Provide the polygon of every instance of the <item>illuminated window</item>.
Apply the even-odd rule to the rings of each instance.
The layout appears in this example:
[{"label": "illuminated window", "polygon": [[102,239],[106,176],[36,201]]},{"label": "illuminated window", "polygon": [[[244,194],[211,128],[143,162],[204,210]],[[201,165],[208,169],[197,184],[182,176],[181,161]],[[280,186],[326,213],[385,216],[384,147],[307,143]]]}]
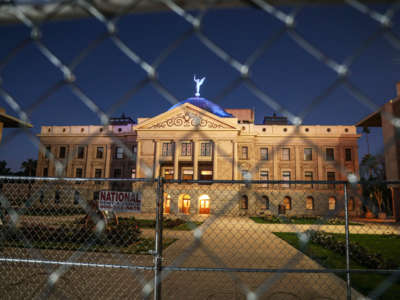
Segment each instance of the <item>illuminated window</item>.
[{"label": "illuminated window", "polygon": [[181,146],[181,155],[184,156],[191,156],[192,154],[192,143],[188,142],[186,143],[182,143]]},{"label": "illuminated window", "polygon": [[211,154],[211,143],[209,142],[205,143],[201,143],[201,150],[200,155],[203,156],[210,156]]},{"label": "illuminated window", "polygon": [[97,147],[96,150],[96,158],[98,159],[102,159],[104,154],[104,147]]},{"label": "illuminated window", "polygon": [[268,148],[260,148],[260,160],[268,160]]},{"label": "illuminated window", "polygon": [[164,212],[165,214],[169,214],[170,213],[171,197],[169,194],[164,193]]},{"label": "illuminated window", "polygon": [[172,144],[171,142],[167,142],[162,144],[162,156],[171,156],[172,154]]},{"label": "illuminated window", "polygon": [[314,208],[314,201],[313,197],[309,196],[306,199],[306,209],[309,210],[313,210]]},{"label": "illuminated window", "polygon": [[304,148],[304,160],[307,161],[311,161],[312,159],[312,148]]},{"label": "illuminated window", "polygon": [[190,195],[186,194],[182,194],[180,198],[181,198],[180,208],[180,212],[185,214],[189,214],[190,210],[190,202],[191,198]]},{"label": "illuminated window", "polygon": [[164,174],[163,174],[165,179],[173,179],[174,177],[174,169],[172,168],[164,168]]},{"label": "illuminated window", "polygon": [[185,180],[193,180],[193,173],[194,175],[193,169],[183,169],[182,175],[182,179]]},{"label": "illuminated window", "polygon": [[247,160],[248,158],[248,147],[246,146],[242,146],[241,149],[241,159],[243,160]]},{"label": "illuminated window", "polygon": [[332,148],[326,148],[326,155],[325,157],[326,161],[333,161],[334,159],[334,149]]},{"label": "illuminated window", "polygon": [[335,210],[336,206],[336,198],[332,196],[328,198],[330,199],[328,201],[329,209],[330,210]]},{"label": "illuminated window", "polygon": [[285,161],[289,161],[290,159],[290,148],[282,148],[281,151],[281,160]]},{"label": "illuminated window", "polygon": [[283,204],[286,210],[291,210],[292,205],[292,201],[290,197],[289,196],[285,196],[287,197],[284,197]]},{"label": "illuminated window", "polygon": [[210,197],[208,195],[204,194],[199,197],[200,204],[199,211],[200,214],[209,214],[210,212]]}]

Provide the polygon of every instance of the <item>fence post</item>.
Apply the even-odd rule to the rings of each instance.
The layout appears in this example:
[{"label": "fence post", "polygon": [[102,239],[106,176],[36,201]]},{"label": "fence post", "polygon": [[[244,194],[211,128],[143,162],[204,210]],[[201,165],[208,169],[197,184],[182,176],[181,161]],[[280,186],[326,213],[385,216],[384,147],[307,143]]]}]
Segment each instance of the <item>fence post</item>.
[{"label": "fence post", "polygon": [[164,183],[162,177],[158,177],[157,182],[157,189],[156,212],[156,227],[155,236],[156,240],[155,249],[155,257],[154,261],[155,265],[154,286],[154,300],[161,300],[161,284],[162,262],[162,243],[163,237],[162,239],[163,227],[163,212],[164,190]]},{"label": "fence post", "polygon": [[346,281],[347,299],[350,300],[351,298],[351,290],[350,271],[350,259],[349,254],[350,256],[349,235],[349,226],[348,205],[348,198],[347,183],[345,183],[344,186],[344,194],[345,214],[345,228],[346,248]]}]

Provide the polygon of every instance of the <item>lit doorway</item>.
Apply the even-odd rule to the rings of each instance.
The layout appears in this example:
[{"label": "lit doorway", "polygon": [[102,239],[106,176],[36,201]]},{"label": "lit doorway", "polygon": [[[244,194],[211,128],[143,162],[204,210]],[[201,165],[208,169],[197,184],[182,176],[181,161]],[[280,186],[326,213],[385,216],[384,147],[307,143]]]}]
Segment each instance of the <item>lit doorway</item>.
[{"label": "lit doorway", "polygon": [[208,195],[204,194],[205,195],[201,195],[199,199],[200,203],[199,214],[209,214],[210,212],[210,197]]},{"label": "lit doorway", "polygon": [[190,195],[186,194],[181,194],[179,198],[179,209],[180,213],[187,214],[191,213],[190,212],[190,202],[191,198]]},{"label": "lit doorway", "polygon": [[165,214],[169,214],[170,212],[171,196],[169,194],[165,193],[164,196],[164,212]]}]

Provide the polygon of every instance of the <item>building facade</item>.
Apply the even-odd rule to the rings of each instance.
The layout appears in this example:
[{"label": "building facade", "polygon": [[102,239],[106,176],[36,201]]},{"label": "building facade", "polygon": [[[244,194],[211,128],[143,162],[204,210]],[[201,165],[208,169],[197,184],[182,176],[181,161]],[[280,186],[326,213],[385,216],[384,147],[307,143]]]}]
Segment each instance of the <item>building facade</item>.
[{"label": "building facade", "polygon": [[[144,178],[161,176],[166,179],[185,180],[305,180],[346,180],[349,173],[358,174],[358,135],[354,126],[289,125],[286,118],[273,116],[264,118],[262,125],[254,123],[254,111],[250,109],[223,109],[205,98],[193,97],[172,106],[168,111],[150,118],[138,118],[137,123],[128,117],[112,118],[109,126],[43,126],[39,138],[44,147],[38,157],[37,176],[50,176],[100,178]],[[170,184],[165,187],[165,212],[173,214],[204,214],[224,212],[235,214],[276,214],[282,211],[287,214],[310,215],[340,214],[343,202],[343,187],[330,184],[282,184],[211,184]],[[360,214],[359,201],[352,197],[353,214]],[[155,201],[143,200],[143,208],[152,211]],[[123,188],[115,186],[95,186],[94,189]]]}]

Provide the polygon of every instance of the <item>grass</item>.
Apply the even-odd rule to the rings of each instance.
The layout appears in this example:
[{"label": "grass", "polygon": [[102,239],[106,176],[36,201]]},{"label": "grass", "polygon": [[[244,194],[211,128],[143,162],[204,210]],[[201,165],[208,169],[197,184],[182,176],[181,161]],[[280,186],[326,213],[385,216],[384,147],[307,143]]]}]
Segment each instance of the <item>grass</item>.
[{"label": "grass", "polygon": [[[150,255],[149,251],[155,249],[155,240],[148,238],[140,238],[139,240],[126,247],[113,245],[103,245],[91,244],[89,241],[85,243],[63,242],[45,241],[30,241],[29,244],[22,241],[6,241],[2,243],[2,247],[21,248],[31,248],[47,250],[57,250],[74,251],[97,252],[115,253],[134,254],[141,254]],[[163,247],[164,249],[177,240],[175,239],[163,239]]]},{"label": "grass", "polygon": [[[306,224],[315,225],[345,225],[345,220],[337,218],[329,219],[320,218],[314,217],[278,217],[272,216],[270,217],[250,217],[255,223],[264,224],[291,224],[308,225]],[[349,222],[349,225],[355,225],[362,226],[363,224],[356,223],[352,222]]]},{"label": "grass", "polygon": [[[312,243],[308,243],[306,247],[302,247],[296,233],[277,232],[273,233],[287,242],[326,268],[338,269],[342,269],[346,268],[346,264],[345,257],[331,250],[326,249],[320,245]],[[381,254],[386,258],[391,258],[398,262],[400,261],[400,238],[392,236],[382,235],[350,234],[350,240],[354,242],[358,242],[372,252],[376,252]],[[352,286],[365,295],[367,295],[376,289],[381,283],[387,279],[390,275],[386,275],[373,273],[364,274],[356,273],[351,273],[351,282]],[[383,293],[379,299],[399,299],[400,291],[400,278],[396,278],[398,279]],[[350,259],[350,267],[353,269],[367,269],[363,266]],[[345,273],[337,273],[341,278],[345,280]],[[337,234],[337,238],[344,239],[343,234]]]}]

